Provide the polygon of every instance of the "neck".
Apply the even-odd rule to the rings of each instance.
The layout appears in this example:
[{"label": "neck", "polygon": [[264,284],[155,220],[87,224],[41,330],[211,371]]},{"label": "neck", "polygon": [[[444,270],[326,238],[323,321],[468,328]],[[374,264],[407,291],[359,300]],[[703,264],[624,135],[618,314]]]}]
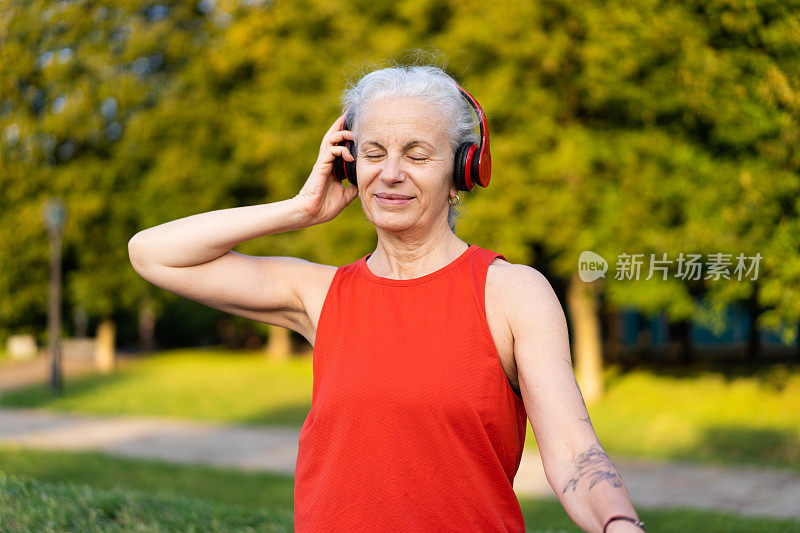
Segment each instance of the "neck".
[{"label": "neck", "polygon": [[378,276],[394,279],[408,279],[420,277],[435,271],[452,262],[468,249],[467,244],[447,228],[437,236],[420,241],[405,240],[396,236],[392,238],[383,238],[379,232],[378,243],[376,249],[370,256],[367,261],[370,271]]}]

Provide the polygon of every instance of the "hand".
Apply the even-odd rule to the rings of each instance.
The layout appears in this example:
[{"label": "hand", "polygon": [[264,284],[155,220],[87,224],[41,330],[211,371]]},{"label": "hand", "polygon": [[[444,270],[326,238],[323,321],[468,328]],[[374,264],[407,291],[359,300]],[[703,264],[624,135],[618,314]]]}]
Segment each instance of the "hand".
[{"label": "hand", "polygon": [[346,115],[341,115],[332,125],[323,137],[318,158],[306,182],[298,194],[294,197],[300,208],[308,217],[312,224],[317,224],[329,221],[337,216],[358,194],[358,189],[351,184],[345,188],[344,183],[337,179],[334,172],[333,163],[336,156],[341,156],[347,161],[351,162],[355,160],[354,156],[343,146],[336,145],[343,140],[353,140],[353,133],[348,130],[341,130]]}]

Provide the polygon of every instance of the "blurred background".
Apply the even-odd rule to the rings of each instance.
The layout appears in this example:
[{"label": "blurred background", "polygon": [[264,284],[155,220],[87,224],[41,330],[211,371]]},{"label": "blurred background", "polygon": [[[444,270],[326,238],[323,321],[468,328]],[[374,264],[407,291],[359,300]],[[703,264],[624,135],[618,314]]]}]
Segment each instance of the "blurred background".
[{"label": "blurred background", "polygon": [[[511,262],[532,265],[550,280],[567,313],[576,373],[601,443],[614,456],[786,469],[800,475],[800,53],[800,1],[539,0],[495,2],[433,0],[328,2],[322,0],[4,1],[0,10],[0,406],[66,413],[140,415],[299,428],[311,404],[311,346],[293,332],[220,313],[142,281],[130,265],[126,243],[137,231],[179,218],[212,210],[279,201],[294,196],[308,177],[324,133],[342,110],[339,100],[346,85],[373,68],[424,60],[444,67],[481,103],[489,119],[493,168],[491,186],[463,194],[455,232],[461,239],[501,253]],[[294,256],[335,266],[349,263],[375,249],[375,233],[357,199],[333,221],[306,229],[254,239],[234,248],[245,254]],[[0,469],[46,481],[46,471],[75,481],[74,469],[33,469],[44,460],[10,448],[0,454]],[[539,503],[524,506],[533,523],[575,530],[556,500]],[[579,278],[580,255],[590,250],[609,263],[605,276],[589,283]],[[788,531],[800,522],[749,523],[719,518],[720,531]],[[257,501],[291,511],[291,481]],[[662,532],[697,522],[692,513],[661,515],[654,509],[650,520],[664,519]],[[99,488],[113,486],[110,458],[82,481]],[[624,275],[622,256],[640,254],[644,261],[639,276]],[[686,276],[681,261],[692,253],[702,259],[700,275]],[[126,487],[163,488],[179,476],[171,473],[142,486],[130,479]],[[231,491],[194,496],[225,502]],[[173,491],[188,495],[195,487],[189,482]],[[51,466],[76,459],[48,457]],[[537,449],[530,426],[526,446]],[[667,267],[648,276],[657,260]],[[750,270],[736,269],[741,256]]]}]

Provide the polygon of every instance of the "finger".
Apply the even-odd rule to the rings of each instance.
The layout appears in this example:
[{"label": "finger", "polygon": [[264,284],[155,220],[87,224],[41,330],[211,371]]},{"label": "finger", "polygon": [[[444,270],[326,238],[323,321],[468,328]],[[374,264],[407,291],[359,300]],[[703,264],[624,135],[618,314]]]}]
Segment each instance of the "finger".
[{"label": "finger", "polygon": [[330,137],[330,135],[339,130],[341,130],[344,119],[344,115],[338,117],[323,136],[322,145],[326,144],[326,140]]},{"label": "finger", "polygon": [[[321,162],[328,163],[332,163],[336,157],[340,156],[344,158],[344,153],[350,154],[349,153],[344,146],[333,146],[325,153],[329,156],[324,158]],[[351,159],[352,157],[351,153],[350,155]]]},{"label": "finger", "polygon": [[335,144],[336,142],[340,142],[344,140],[354,140],[354,133],[349,130],[340,130],[335,132],[334,132],[328,137],[331,143]]},{"label": "finger", "polygon": [[335,144],[336,140],[332,139],[339,139],[339,141],[345,139],[349,139],[346,132],[344,137],[339,138],[342,131],[349,132],[349,130],[342,130],[343,122],[343,117],[345,116],[340,116],[326,133],[323,137],[321,144],[321,148],[325,149],[324,148],[326,144]]},{"label": "finger", "polygon": [[334,122],[329,130],[329,133],[331,133],[342,129],[345,118],[345,115],[340,115]]},{"label": "finger", "polygon": [[351,162],[355,161],[355,158],[351,151],[345,146],[338,146],[338,145],[334,147],[336,148],[340,148],[342,149],[339,154],[342,157],[347,161]]}]

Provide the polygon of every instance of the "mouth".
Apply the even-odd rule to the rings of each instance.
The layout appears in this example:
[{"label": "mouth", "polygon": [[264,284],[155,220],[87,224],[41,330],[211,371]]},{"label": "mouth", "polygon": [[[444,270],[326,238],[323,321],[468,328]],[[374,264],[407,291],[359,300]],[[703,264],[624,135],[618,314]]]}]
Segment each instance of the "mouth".
[{"label": "mouth", "polygon": [[413,198],[413,196],[390,193],[380,193],[375,195],[382,198],[393,199],[409,199]]},{"label": "mouth", "polygon": [[380,193],[375,195],[379,202],[386,205],[402,205],[410,202],[414,197],[412,196],[398,194]]}]

